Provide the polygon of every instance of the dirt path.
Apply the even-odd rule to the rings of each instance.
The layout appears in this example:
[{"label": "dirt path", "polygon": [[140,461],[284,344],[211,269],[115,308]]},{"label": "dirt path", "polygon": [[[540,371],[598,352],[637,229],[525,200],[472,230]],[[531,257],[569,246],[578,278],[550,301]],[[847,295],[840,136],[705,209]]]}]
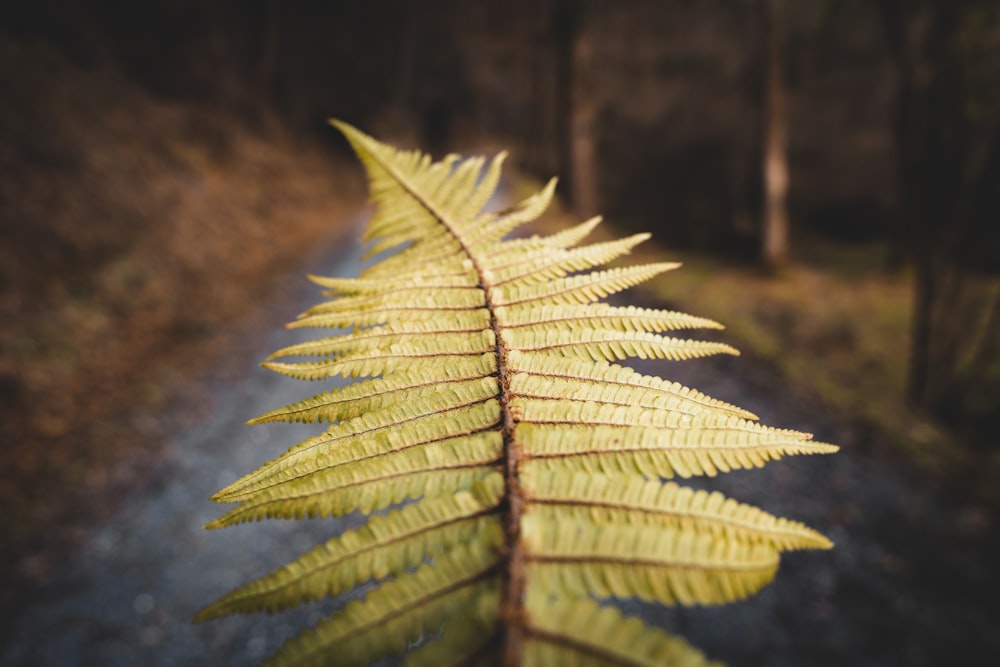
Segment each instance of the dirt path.
[{"label": "dirt path", "polygon": [[[200,527],[218,515],[221,507],[207,500],[213,492],[310,434],[310,427],[280,425],[249,428],[242,422],[271,408],[303,397],[304,384],[264,370],[257,364],[268,352],[310,334],[286,331],[282,325],[315,299],[315,289],[301,277],[285,292],[295,296],[283,309],[270,313],[262,336],[236,348],[242,359],[230,361],[245,369],[237,384],[209,379],[215,386],[205,393],[214,397],[209,419],[176,435],[167,449],[168,459],[154,485],[126,500],[118,514],[92,532],[83,551],[68,558],[18,617],[8,645],[0,651],[0,665],[81,665],[245,665],[257,663],[309,619],[309,611],[285,619],[237,618],[195,626],[189,621],[199,608],[255,573],[267,572],[338,529],[328,521],[268,522],[210,533]],[[357,270],[358,251],[353,246],[325,266],[308,267],[313,272],[348,273]]]},{"label": "dirt path", "polygon": [[[926,480],[870,456],[864,432],[842,425],[806,397],[774,389],[780,383],[765,363],[744,357],[675,364],[646,364],[643,370],[676,379],[757,412],[766,423],[814,431],[819,439],[840,443],[845,451],[833,457],[800,458],[772,464],[763,470],[731,473],[705,484],[784,516],[801,520],[829,535],[838,544],[832,552],[811,552],[786,556],[776,582],[752,600],[718,609],[673,610],[628,604],[734,666],[1000,664],[1000,577],[995,570],[1000,554],[989,515],[980,509],[937,498]],[[171,444],[169,458],[155,484],[127,500],[118,514],[92,532],[84,549],[68,559],[11,624],[8,644],[0,649],[0,663],[11,666],[251,665],[260,661],[305,624],[315,622],[329,602],[284,615],[229,618],[195,626],[189,620],[200,607],[241,582],[281,564],[340,529],[342,521],[264,522],[209,533],[200,527],[221,512],[206,499],[217,489],[315,431],[312,427],[244,427],[243,421],[268,409],[302,397],[312,388],[258,368],[257,361],[269,351],[297,340],[280,326],[315,296],[304,284],[298,302],[272,314],[270,333],[247,344],[235,362],[247,370],[237,385],[217,383],[211,419],[179,434]],[[334,275],[355,272],[358,254],[351,250],[323,269]]]}]

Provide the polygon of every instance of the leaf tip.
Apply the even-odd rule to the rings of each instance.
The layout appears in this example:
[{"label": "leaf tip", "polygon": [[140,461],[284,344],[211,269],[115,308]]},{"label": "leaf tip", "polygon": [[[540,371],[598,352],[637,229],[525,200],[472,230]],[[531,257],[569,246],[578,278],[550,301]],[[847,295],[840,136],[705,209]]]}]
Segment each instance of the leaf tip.
[{"label": "leaf tip", "polygon": [[[224,525],[219,518],[204,524],[203,529],[206,530],[215,530],[224,527],[225,523]],[[213,496],[212,501],[217,499]]]}]

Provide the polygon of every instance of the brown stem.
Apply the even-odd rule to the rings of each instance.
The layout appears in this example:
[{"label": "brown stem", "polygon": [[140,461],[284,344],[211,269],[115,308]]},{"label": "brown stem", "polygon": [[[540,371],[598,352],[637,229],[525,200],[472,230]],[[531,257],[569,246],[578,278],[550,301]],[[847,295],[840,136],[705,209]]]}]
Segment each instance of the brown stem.
[{"label": "brown stem", "polygon": [[505,538],[504,564],[501,570],[502,583],[499,616],[502,622],[501,635],[501,667],[515,667],[520,666],[524,631],[524,596],[526,585],[525,555],[520,542],[521,522],[524,500],[519,478],[520,448],[514,437],[515,424],[510,408],[509,376],[506,364],[506,350],[490,299],[490,292],[487,288],[487,306],[491,315],[491,323],[497,342],[497,364],[500,387],[501,427],[504,454],[503,469],[505,485],[505,501],[502,511],[502,522]]},{"label": "brown stem", "polygon": [[[502,468],[505,484],[505,499],[501,507],[501,521],[505,537],[501,565],[500,635],[501,663],[502,667],[516,667],[520,665],[525,627],[524,597],[526,588],[526,557],[520,541],[521,523],[525,501],[519,478],[519,466],[522,453],[514,436],[516,426],[510,406],[509,372],[507,368],[507,352],[492,296],[492,285],[487,278],[484,270],[454,223],[428,200],[406,184],[404,178],[397,179],[423,207],[444,225],[461,246],[479,278],[479,287],[484,290],[485,304],[490,316],[490,326],[495,336],[497,372],[499,388],[498,400],[501,411],[500,421],[503,446]],[[382,163],[388,172],[395,173],[391,165]]]}]

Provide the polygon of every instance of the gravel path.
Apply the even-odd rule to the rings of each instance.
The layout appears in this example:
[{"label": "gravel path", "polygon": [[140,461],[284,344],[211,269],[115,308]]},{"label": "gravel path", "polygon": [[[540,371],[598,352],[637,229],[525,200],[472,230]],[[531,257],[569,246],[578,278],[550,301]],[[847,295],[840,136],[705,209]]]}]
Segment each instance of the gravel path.
[{"label": "gravel path", "polygon": [[[295,297],[283,308],[267,315],[267,333],[252,344],[238,346],[244,371],[236,386],[215,379],[210,419],[176,435],[168,449],[169,460],[154,485],[124,502],[119,513],[94,531],[83,551],[67,560],[64,567],[16,621],[9,644],[0,651],[0,665],[88,666],[249,665],[258,663],[306,624],[318,621],[318,606],[269,619],[266,615],[231,618],[193,626],[190,619],[204,605],[248,579],[277,567],[341,529],[348,521],[276,521],[246,524],[219,531],[205,531],[201,526],[223,513],[224,507],[207,500],[215,491],[316,432],[315,426],[286,424],[246,427],[243,422],[270,409],[303,398],[313,387],[259,368],[259,361],[271,350],[309,338],[314,332],[285,330],[283,324],[316,300],[316,289],[299,276],[296,287],[286,291]],[[310,267],[310,271],[338,275],[356,274],[360,254],[354,244],[324,266]]]},{"label": "gravel path", "polygon": [[[833,457],[799,457],[755,471],[731,473],[705,484],[781,515],[801,520],[834,539],[835,550],[787,555],[775,583],[750,601],[718,608],[673,610],[634,604],[627,607],[679,632],[731,666],[1000,664],[999,551],[988,512],[938,498],[926,480],[865,454],[865,433],[843,426],[805,397],[775,389],[780,383],[764,363],[744,357],[673,364],[644,364],[642,370],[668,376],[759,413],[765,423],[814,431],[819,439],[842,444],[844,451]],[[315,297],[306,287],[286,311],[273,313],[272,334],[249,347],[242,382],[215,387],[211,419],[177,435],[170,445],[170,459],[155,485],[125,501],[119,514],[94,530],[87,544],[14,620],[0,653],[2,665],[86,666],[256,665],[305,624],[315,622],[330,603],[316,605],[280,616],[235,617],[192,626],[190,619],[199,608],[241,582],[280,565],[341,529],[349,521],[264,522],[209,532],[200,527],[222,512],[206,499],[219,488],[316,431],[314,427],[244,427],[246,419],[306,395],[312,388],[258,368],[257,361],[267,352],[309,335],[285,331],[280,326]],[[347,276],[357,269],[357,252],[348,250],[323,270]]]}]

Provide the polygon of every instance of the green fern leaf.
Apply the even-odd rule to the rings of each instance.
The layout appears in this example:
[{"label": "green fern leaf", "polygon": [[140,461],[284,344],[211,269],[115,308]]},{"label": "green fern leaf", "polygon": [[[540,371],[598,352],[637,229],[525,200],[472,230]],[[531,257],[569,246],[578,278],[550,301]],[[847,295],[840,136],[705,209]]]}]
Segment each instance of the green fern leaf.
[{"label": "green fern leaf", "polygon": [[460,611],[479,595],[496,589],[499,579],[495,574],[498,564],[497,547],[502,537],[501,531],[487,531],[487,538],[443,553],[432,565],[423,565],[412,573],[404,573],[377,588],[363,600],[349,603],[344,611],[322,622],[312,631],[301,634],[287,643],[271,658],[271,664],[280,667],[326,666],[333,662],[339,665],[366,665],[390,651],[397,652],[426,633],[436,631],[447,619]]},{"label": "green fern leaf", "polygon": [[668,604],[718,604],[747,597],[771,581],[778,567],[778,552],[773,546],[762,542],[754,543],[648,524],[605,524],[586,519],[575,521],[558,516],[555,520],[530,512],[521,520],[530,575],[538,589],[580,597],[590,594],[603,598],[636,598]]},{"label": "green fern leaf", "polygon": [[614,259],[627,253],[635,246],[649,238],[649,234],[638,234],[619,240],[602,243],[561,251],[550,248],[537,248],[520,256],[516,262],[495,268],[491,262],[488,276],[495,286],[511,285],[517,287],[535,284],[562,277],[572,272],[581,271],[606,264]]},{"label": "green fern leaf", "polygon": [[[477,402],[457,402],[448,410],[439,411],[432,407],[405,404],[395,409],[371,413],[331,426],[324,435],[308,439],[249,475],[218,492],[212,499],[221,502],[233,502],[248,494],[274,484],[345,464],[359,462],[393,454],[411,448],[464,436],[496,440],[496,432],[488,429],[497,423],[500,411],[496,399]],[[444,398],[428,405],[444,405]]]},{"label": "green fern leaf", "polygon": [[381,454],[359,457],[344,464],[300,473],[286,479],[268,480],[249,491],[228,496],[224,500],[238,500],[240,505],[208,525],[213,528],[264,518],[315,516],[339,516],[354,511],[367,512],[442,489],[457,490],[484,476],[501,459],[502,443],[494,431],[438,441]]},{"label": "green fern leaf", "polygon": [[698,491],[672,483],[662,483],[637,475],[626,474],[574,473],[567,474],[531,467],[522,472],[521,479],[533,502],[533,510],[555,521],[561,518],[617,525],[635,524],[651,525],[709,534],[749,542],[765,542],[780,551],[798,549],[824,549],[833,546],[825,537],[801,524],[771,515],[753,506],[736,502],[717,492]]},{"label": "green fern leaf", "polygon": [[629,332],[641,331],[646,332],[699,328],[722,329],[721,325],[710,320],[676,312],[628,307],[614,307],[603,304],[582,306],[548,306],[514,309],[496,308],[497,318],[506,328],[533,327],[549,329],[564,328],[572,330],[590,324],[598,328]]},{"label": "green fern leaf", "polygon": [[684,386],[611,363],[633,357],[677,360],[737,352],[727,344],[661,336],[661,332],[721,326],[685,313],[603,304],[600,300],[677,267],[673,262],[605,269],[649,235],[578,246],[601,221],[598,217],[553,235],[506,239],[507,234],[540,216],[553,199],[555,182],[504,212],[482,210],[499,182],[504,153],[489,161],[449,156],[437,163],[416,151],[398,151],[336,121],[367,169],[376,210],[364,233],[369,255],[397,250],[365,268],[358,278],[312,277],[327,297],[288,326],[348,330],[279,349],[264,366],[300,379],[367,378],[267,412],[249,422],[329,422],[328,428],[223,489],[212,498],[235,506],[207,526],[217,528],[264,518],[326,517],[391,508],[204,608],[197,620],[233,613],[282,610],[317,598],[353,594],[359,586],[374,586],[368,594],[286,644],[271,660],[272,665],[368,664],[418,643],[405,659],[412,665],[708,665],[701,651],[589,598],[636,598],[670,604],[719,604],[748,597],[774,578],[783,550],[830,548],[822,534],[709,491],[695,491],[661,480],[757,467],[782,456],[836,451],[801,432],[764,426],[753,414]]},{"label": "green fern leaf", "polygon": [[[512,350],[508,355],[508,367],[513,372],[520,372],[551,380],[569,380],[579,390],[594,384],[604,387],[621,390],[625,397],[632,396],[633,400],[626,401],[623,405],[640,405],[644,407],[661,407],[692,414],[704,411],[720,411],[726,414],[753,420],[758,418],[752,413],[710,397],[676,383],[668,382],[656,377],[642,375],[629,368],[599,362],[589,363],[581,360],[540,355],[524,355]],[[522,395],[530,395],[529,391]]]},{"label": "green fern leaf", "polygon": [[424,645],[408,654],[405,663],[406,667],[495,667],[497,660],[490,650],[497,637],[497,617],[499,606],[499,590],[490,590],[481,594],[463,609],[462,614],[451,620],[445,626],[441,637],[427,641]]},{"label": "green fern leaf", "polygon": [[665,665],[681,667],[718,667],[718,663],[708,661],[702,653],[678,638],[671,637],[658,630],[649,628],[636,618],[623,618],[615,608],[601,607],[589,600],[581,598],[553,599],[534,594],[528,597],[527,606],[530,613],[525,651],[525,664],[540,667],[551,665],[658,667]]},{"label": "green fern leaf", "polygon": [[474,487],[474,492],[461,492],[427,498],[381,516],[372,517],[370,522],[357,531],[348,531],[307,553],[294,562],[233,592],[209,606],[199,614],[198,621],[226,614],[262,610],[273,612],[326,596],[336,596],[370,581],[397,574],[419,565],[428,557],[462,544],[479,541],[484,530],[499,531],[494,509],[502,499],[503,483],[499,474],[493,474]]}]

